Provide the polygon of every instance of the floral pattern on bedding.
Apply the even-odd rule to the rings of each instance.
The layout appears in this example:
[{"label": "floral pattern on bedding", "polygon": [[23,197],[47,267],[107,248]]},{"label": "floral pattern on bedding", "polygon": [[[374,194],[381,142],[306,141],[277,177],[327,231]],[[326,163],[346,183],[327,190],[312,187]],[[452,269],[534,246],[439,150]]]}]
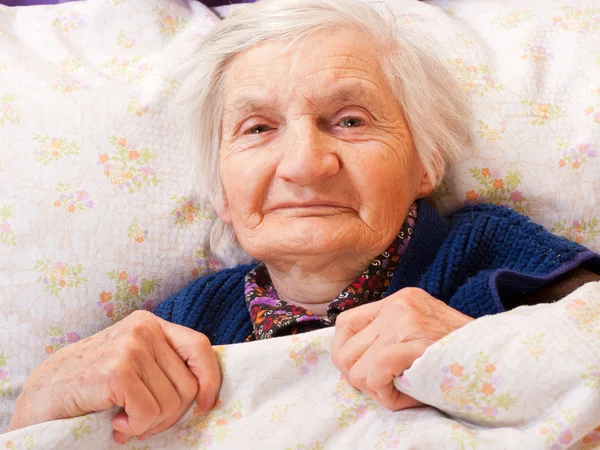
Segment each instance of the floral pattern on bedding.
[{"label": "floral pattern on bedding", "polygon": [[[115,322],[136,308],[150,308],[197,277],[237,262],[234,254],[222,262],[206,246],[209,224],[214,216],[196,189],[192,162],[181,141],[183,117],[171,100],[179,86],[175,70],[219,19],[199,2],[152,0],[141,2],[115,0],[102,2],[76,2],[21,11],[0,7],[0,221],[0,432],[6,429],[16,397],[27,374],[50,354]],[[533,0],[488,2],[443,0],[422,1],[386,0],[402,26],[424,31],[440,41],[438,58],[455,74],[473,109],[472,146],[457,160],[433,198],[442,212],[478,200],[503,204],[527,214],[553,232],[600,251],[600,53],[597,45],[600,11],[594,0],[537,2]],[[487,441],[473,429],[445,421],[445,441],[422,439],[430,448],[485,448]],[[519,340],[520,352],[542,367],[552,369],[551,333],[540,330]],[[340,408],[320,411],[314,417],[329,417],[333,426],[339,416],[359,432],[373,414],[368,403],[339,402]],[[401,448],[408,431],[393,423],[371,436],[375,448]],[[497,422],[521,404],[502,409],[495,401],[477,403],[472,412],[463,403],[446,403]],[[598,333],[593,313],[574,303],[568,317],[587,337]],[[310,420],[312,416],[300,410],[301,399],[293,398],[269,409],[268,416]],[[324,374],[326,355],[307,353],[295,372],[305,378]],[[473,399],[495,399],[505,390],[490,380],[473,388]],[[274,441],[273,448],[329,448],[326,440],[309,437],[281,445]],[[76,426],[79,442],[70,431],[64,439],[78,446],[100,429],[85,421]],[[598,440],[597,424],[585,432],[572,428],[573,439],[591,448]],[[3,443],[14,448],[43,448],[38,438],[24,436]],[[479,372],[458,358],[446,365],[459,364],[470,378]],[[321,398],[335,401],[337,377]],[[554,436],[551,445],[561,445],[562,427],[543,436]],[[236,441],[236,419],[230,417],[231,442]],[[404,385],[413,388],[415,380],[404,379]],[[594,368],[583,374],[593,378]],[[351,395],[340,387],[339,395]]]}]

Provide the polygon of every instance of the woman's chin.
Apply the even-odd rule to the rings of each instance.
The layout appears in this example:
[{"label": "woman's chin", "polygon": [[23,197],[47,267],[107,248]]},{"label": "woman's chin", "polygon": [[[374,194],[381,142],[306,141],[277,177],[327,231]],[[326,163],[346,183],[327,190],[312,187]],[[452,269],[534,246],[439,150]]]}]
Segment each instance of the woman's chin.
[{"label": "woman's chin", "polygon": [[[275,254],[279,256],[313,256],[331,254],[342,254],[351,249],[355,251],[358,243],[364,240],[364,230],[356,222],[356,218],[351,219],[333,216],[310,216],[308,217],[297,217],[284,220],[278,220],[269,224],[265,223],[259,234],[254,236],[250,245],[253,249],[248,249],[253,256],[266,255],[256,259],[263,260]],[[259,251],[251,251],[255,249]]]}]

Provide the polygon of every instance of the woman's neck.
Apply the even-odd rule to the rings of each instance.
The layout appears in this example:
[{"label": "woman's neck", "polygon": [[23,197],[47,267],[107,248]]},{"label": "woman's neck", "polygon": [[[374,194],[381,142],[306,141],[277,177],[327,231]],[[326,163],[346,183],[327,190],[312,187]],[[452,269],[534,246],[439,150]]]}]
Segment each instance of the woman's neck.
[{"label": "woman's neck", "polygon": [[362,263],[349,265],[332,263],[322,267],[314,267],[309,264],[307,268],[301,264],[295,263],[286,265],[265,263],[274,286],[280,299],[305,308],[314,314],[323,317],[327,316],[327,308],[332,301],[368,267],[370,260]]}]

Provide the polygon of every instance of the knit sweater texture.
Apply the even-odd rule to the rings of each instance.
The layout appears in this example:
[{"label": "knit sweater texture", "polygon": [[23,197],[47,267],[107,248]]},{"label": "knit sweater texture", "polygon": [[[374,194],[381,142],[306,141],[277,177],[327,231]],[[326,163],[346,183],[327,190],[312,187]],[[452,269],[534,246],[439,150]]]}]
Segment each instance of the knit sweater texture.
[{"label": "knit sweater texture", "polygon": [[[600,256],[578,244],[550,233],[524,216],[502,206],[481,204],[465,207],[443,219],[426,201],[420,200],[418,206],[419,216],[411,240],[386,292],[386,297],[405,287],[418,287],[463,313],[475,318],[504,311],[501,298],[519,292],[528,292],[544,286],[561,275],[581,265],[594,272],[600,273]],[[153,313],[166,320],[194,329],[207,335],[213,345],[219,345],[243,342],[252,333],[252,326],[244,295],[244,280],[246,275],[256,264],[251,264],[223,270],[201,277],[157,306]]]}]

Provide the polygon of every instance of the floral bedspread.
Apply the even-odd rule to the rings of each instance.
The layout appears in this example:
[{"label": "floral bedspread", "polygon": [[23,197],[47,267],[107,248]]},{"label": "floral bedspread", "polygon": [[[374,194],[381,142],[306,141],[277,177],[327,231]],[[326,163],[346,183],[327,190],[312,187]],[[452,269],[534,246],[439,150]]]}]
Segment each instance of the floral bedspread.
[{"label": "floral bedspread", "polygon": [[340,449],[600,449],[600,286],[599,282],[587,284],[557,303],[520,308],[504,314],[479,319],[435,344],[396,382],[397,388],[431,406],[397,412],[385,410],[343,381],[330,359],[329,343],[333,330],[327,329],[295,336],[228,346],[215,347],[223,373],[223,383],[217,407],[206,415],[194,407],[170,430],[144,442],[134,441],[119,447],[112,439],[111,418],[116,410],[107,411],[78,418],[40,424],[0,436],[0,447],[14,449],[94,449],[127,448],[132,450],[169,449],[291,449],[295,450]]}]

